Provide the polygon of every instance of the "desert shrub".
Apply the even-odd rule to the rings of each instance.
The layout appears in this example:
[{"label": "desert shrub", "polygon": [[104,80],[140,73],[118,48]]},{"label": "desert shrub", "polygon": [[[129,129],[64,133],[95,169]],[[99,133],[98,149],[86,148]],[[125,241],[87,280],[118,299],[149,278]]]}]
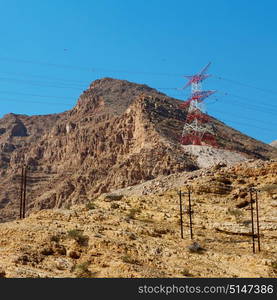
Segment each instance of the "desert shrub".
[{"label": "desert shrub", "polygon": [[90,264],[88,261],[81,264],[75,266],[74,269],[78,278],[92,278],[96,276],[97,272],[91,272],[88,268]]},{"label": "desert shrub", "polygon": [[69,230],[68,233],[68,237],[74,239],[78,244],[83,246],[87,245],[88,241],[88,236],[83,235],[83,231],[78,229],[72,229],[74,230]]},{"label": "desert shrub", "polygon": [[128,217],[131,219],[135,219],[136,215],[141,212],[141,209],[137,208],[133,208],[129,210]]},{"label": "desert shrub", "polygon": [[273,195],[273,194],[277,193],[277,184],[268,184],[264,186],[261,190],[267,192],[267,193],[271,198]]},{"label": "desert shrub", "polygon": [[94,203],[90,201],[90,203],[89,201],[86,205],[86,209],[91,210],[96,208],[96,207],[95,203]]},{"label": "desert shrub", "polygon": [[147,223],[154,223],[154,220],[149,217],[142,217],[144,218],[140,218],[140,221]]},{"label": "desert shrub", "polygon": [[61,237],[58,235],[53,235],[50,237],[50,241],[53,242],[59,243]]},{"label": "desert shrub", "polygon": [[235,217],[237,222],[240,222],[241,218],[243,214],[241,210],[233,208],[228,208],[228,210],[229,214]]},{"label": "desert shrub", "polygon": [[68,203],[67,202],[64,206],[64,209],[70,210],[71,205]]},{"label": "desert shrub", "polygon": [[185,268],[185,270],[184,268],[181,272],[181,275],[188,277],[192,277],[193,276],[189,271],[189,270]]},{"label": "desert shrub", "polygon": [[119,204],[115,203],[112,203],[111,205],[111,209],[118,209],[120,207]]},{"label": "desert shrub", "polygon": [[122,257],[122,261],[126,263],[140,265],[140,262],[129,255],[127,254]]},{"label": "desert shrub", "polygon": [[277,260],[271,262],[271,267],[273,268],[274,272],[277,272]]},{"label": "desert shrub", "polygon": [[118,201],[122,199],[123,197],[123,195],[121,194],[109,194],[105,196],[105,200],[108,201]]},{"label": "desert shrub", "polygon": [[192,244],[188,246],[188,248],[189,252],[194,253],[200,254],[205,253],[203,252],[207,250],[203,248],[196,242],[193,242]]}]

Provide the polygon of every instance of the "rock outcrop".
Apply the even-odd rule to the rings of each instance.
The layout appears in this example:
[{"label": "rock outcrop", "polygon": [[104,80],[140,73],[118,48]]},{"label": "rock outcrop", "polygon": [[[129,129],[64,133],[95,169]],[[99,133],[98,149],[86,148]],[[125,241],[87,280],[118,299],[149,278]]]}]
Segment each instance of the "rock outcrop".
[{"label": "rock outcrop", "polygon": [[[1,205],[0,214],[0,221],[10,220],[18,217],[19,205],[20,168],[23,161],[28,165],[27,204],[28,213],[35,210],[57,207],[66,207],[79,203],[85,203],[101,194],[112,190],[135,185],[161,176],[195,170],[200,167],[196,157],[190,153],[185,152],[179,142],[186,113],[179,108],[181,101],[169,97],[147,86],[109,78],[93,81],[88,89],[80,97],[76,105],[73,109],[60,114],[40,116],[29,116],[9,114],[0,119],[0,201]],[[211,119],[216,129],[218,143],[221,148],[236,152],[247,159],[252,158],[269,159],[277,156],[277,150],[270,146],[246,136],[215,119]]]},{"label": "rock outcrop", "polygon": [[276,140],[271,143],[269,144],[272,146],[277,148],[277,140]]}]

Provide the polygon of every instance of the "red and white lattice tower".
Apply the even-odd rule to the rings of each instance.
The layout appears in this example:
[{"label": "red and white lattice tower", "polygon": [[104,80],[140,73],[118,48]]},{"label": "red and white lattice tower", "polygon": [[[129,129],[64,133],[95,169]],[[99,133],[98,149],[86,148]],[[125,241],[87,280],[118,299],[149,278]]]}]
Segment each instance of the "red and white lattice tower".
[{"label": "red and white lattice tower", "polygon": [[185,102],[180,105],[180,108],[187,108],[187,114],[185,122],[183,129],[181,140],[181,144],[186,145],[204,145],[217,146],[214,130],[212,125],[211,120],[204,112],[203,103],[204,99],[216,92],[211,90],[207,91],[202,91],[201,85],[202,81],[210,76],[206,72],[210,64],[210,63],[201,71],[195,75],[185,77],[189,79],[188,83],[183,87],[185,88],[191,85],[191,96]]}]

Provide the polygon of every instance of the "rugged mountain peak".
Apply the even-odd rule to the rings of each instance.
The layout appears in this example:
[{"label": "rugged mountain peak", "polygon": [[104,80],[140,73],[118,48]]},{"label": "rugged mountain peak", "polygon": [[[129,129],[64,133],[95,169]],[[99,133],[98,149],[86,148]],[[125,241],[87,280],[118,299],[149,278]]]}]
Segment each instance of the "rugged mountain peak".
[{"label": "rugged mountain peak", "polygon": [[89,115],[97,113],[98,114],[108,114],[121,115],[130,105],[137,97],[142,95],[142,94],[155,96],[166,97],[166,95],[144,84],[138,84],[130,82],[125,80],[121,80],[110,78],[104,78],[93,81],[89,87],[79,98],[76,107],[73,109],[72,114],[78,113],[79,114]]}]

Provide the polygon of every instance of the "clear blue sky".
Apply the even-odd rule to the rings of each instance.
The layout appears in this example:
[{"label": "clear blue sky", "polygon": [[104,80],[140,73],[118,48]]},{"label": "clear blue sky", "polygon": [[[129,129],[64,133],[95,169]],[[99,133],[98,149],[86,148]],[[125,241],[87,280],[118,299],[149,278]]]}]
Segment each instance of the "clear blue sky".
[{"label": "clear blue sky", "polygon": [[[0,117],[10,112],[32,115],[60,112],[72,108],[81,94],[93,80],[103,77],[112,77],[146,84],[155,88],[180,88],[186,83],[182,75],[192,74],[198,71],[211,60],[210,74],[214,75],[203,83],[204,89],[214,89],[219,91],[206,102],[207,112],[235,128],[255,138],[267,142],[277,139],[277,90],[276,81],[277,59],[277,20],[276,16],[277,4],[274,0],[257,1],[237,0],[206,0],[193,1],[179,0],[97,0],[49,0],[45,1],[29,0],[0,0],[0,34],[1,38],[0,57]],[[160,90],[179,99],[186,99],[190,90]]]}]

